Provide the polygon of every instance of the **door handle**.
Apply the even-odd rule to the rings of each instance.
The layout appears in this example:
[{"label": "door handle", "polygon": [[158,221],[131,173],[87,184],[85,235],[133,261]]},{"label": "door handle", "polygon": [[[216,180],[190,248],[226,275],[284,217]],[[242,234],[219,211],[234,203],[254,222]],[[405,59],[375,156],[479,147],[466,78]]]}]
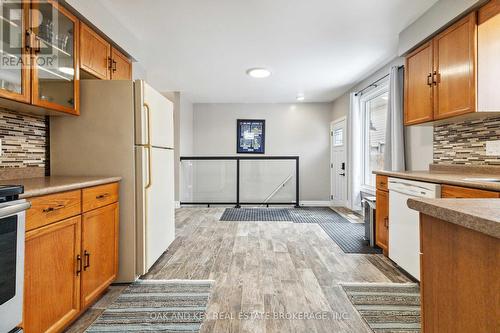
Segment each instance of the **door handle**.
[{"label": "door handle", "polygon": [[85,250],[84,253],[84,258],[85,264],[84,262],[83,270],[86,271],[90,266],[90,253]]},{"label": "door handle", "polygon": [[151,164],[152,156],[151,135],[151,114],[149,105],[147,103],[143,103],[146,110],[147,118],[147,142],[146,147],[148,151],[148,179],[145,188],[146,189],[150,188],[152,184],[152,174],[151,176],[152,168],[152,162]]},{"label": "door handle", "polygon": [[338,175],[342,176],[346,176],[346,174],[344,173],[342,173]]},{"label": "door handle", "polygon": [[342,162],[341,166],[341,170],[345,170],[345,162]]}]

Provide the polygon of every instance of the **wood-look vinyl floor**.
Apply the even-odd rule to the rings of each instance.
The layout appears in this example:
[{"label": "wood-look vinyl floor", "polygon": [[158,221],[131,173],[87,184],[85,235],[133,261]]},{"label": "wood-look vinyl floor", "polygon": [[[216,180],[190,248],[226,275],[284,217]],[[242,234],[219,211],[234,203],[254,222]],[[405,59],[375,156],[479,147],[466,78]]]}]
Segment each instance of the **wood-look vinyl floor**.
[{"label": "wood-look vinyl floor", "polygon": [[[203,333],[248,332],[264,333],[285,332],[325,333],[338,332],[371,332],[348,300],[338,283],[343,282],[405,282],[410,281],[395,268],[391,262],[381,255],[345,254],[326,234],[318,225],[283,222],[218,222],[224,208],[183,208],[176,211],[176,228],[177,238],[144,279],[215,279],[215,287],[209,303],[207,317],[202,328]],[[73,326],[85,327],[78,320]],[[80,332],[84,330],[73,330],[70,332]]]}]

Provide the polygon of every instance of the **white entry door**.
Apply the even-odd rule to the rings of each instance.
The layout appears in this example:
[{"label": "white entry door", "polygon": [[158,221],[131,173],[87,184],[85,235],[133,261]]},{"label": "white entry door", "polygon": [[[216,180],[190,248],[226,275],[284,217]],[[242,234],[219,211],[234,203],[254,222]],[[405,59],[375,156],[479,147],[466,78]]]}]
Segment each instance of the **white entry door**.
[{"label": "white entry door", "polygon": [[333,205],[338,206],[348,206],[347,193],[347,145],[346,141],[347,137],[346,128],[346,118],[342,118],[331,123],[331,200]]}]

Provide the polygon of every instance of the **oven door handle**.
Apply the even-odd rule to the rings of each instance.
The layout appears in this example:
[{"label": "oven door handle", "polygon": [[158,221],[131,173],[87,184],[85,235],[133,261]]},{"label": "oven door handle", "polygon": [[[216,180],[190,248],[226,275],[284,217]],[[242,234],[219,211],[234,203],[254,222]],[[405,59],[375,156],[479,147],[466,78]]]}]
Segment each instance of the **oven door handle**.
[{"label": "oven door handle", "polygon": [[6,205],[1,205],[0,208],[0,218],[2,218],[19,213],[28,209],[31,207],[31,203],[27,201],[20,201],[22,202],[17,202],[9,203]]}]

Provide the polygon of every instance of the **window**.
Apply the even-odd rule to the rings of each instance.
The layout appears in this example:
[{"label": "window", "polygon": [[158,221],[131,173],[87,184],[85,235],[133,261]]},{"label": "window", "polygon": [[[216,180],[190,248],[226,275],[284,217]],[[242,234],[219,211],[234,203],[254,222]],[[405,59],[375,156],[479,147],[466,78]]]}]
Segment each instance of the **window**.
[{"label": "window", "polygon": [[385,146],[386,124],[388,108],[388,82],[386,81],[371,91],[365,94],[361,98],[361,115],[363,131],[362,152],[363,154],[362,159],[363,179],[362,184],[365,189],[374,190],[376,185],[375,180],[374,170],[380,170],[384,168],[384,154]]}]

